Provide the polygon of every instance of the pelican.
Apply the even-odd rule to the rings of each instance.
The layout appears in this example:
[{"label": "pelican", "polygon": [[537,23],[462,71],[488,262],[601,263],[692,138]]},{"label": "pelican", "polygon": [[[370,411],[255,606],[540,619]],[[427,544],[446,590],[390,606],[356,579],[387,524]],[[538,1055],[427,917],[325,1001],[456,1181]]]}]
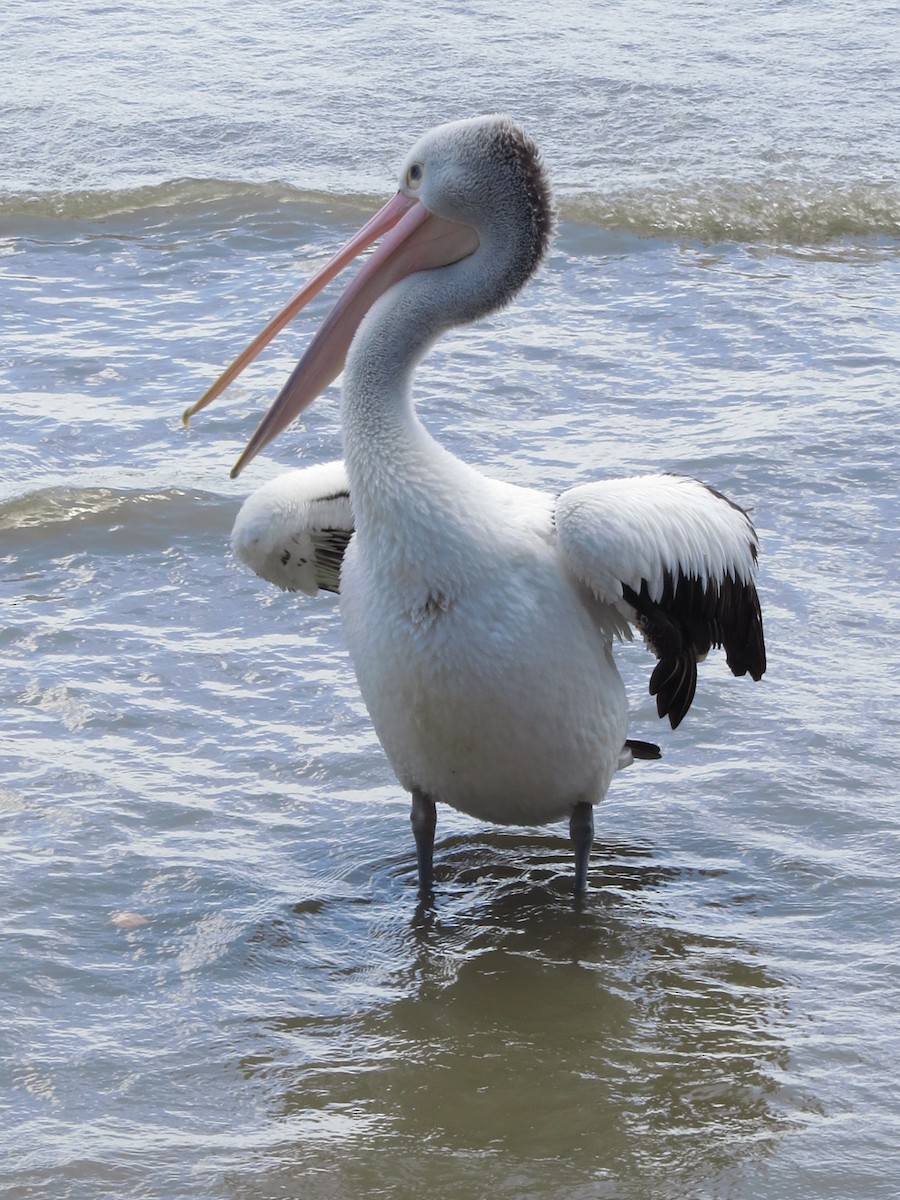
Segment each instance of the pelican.
[{"label": "pelican", "polygon": [[337,592],[350,657],[377,736],[402,787],[410,793],[420,895],[431,897],[437,803],[489,822],[532,826],[567,818],[575,859],[574,892],[586,890],[595,806],[603,799],[615,771],[638,757],[658,757],[658,747],[627,738],[626,693],[613,657],[613,645],[636,629],[659,660],[649,680],[659,714],[677,728],[692,704],[699,663],[712,647],[723,647],[732,673],[760,679],[766,667],[762,620],[756,589],[757,534],[745,509],[693,478],[664,473],[588,483],[556,495],[488,478],[447,451],[422,426],[411,397],[416,363],[447,328],[476,320],[506,304],[532,276],[545,254],[555,218],[550,190],[538,149],[507,116],[486,116],[435,127],[414,146],[401,170],[398,192],[274,319],[184,417],[208,405],[287,321],[364,249],[379,243],[335,305],[238,460],[234,476],[343,371],[341,414],[344,460],[282,474],[249,496],[238,516],[232,539],[237,556],[258,574],[285,589]]}]

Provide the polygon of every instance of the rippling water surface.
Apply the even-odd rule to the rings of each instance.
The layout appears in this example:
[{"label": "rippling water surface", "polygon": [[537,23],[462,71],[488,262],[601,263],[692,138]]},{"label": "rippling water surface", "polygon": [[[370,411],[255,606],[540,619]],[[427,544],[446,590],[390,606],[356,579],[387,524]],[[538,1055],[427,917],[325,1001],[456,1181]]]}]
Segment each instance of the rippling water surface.
[{"label": "rippling water surface", "polygon": [[[876,1],[859,21],[835,0],[715,7],[658,0],[607,5],[446,5],[427,13],[408,4],[31,5],[7,4],[0,125],[0,268],[3,467],[0,476],[0,810],[2,814],[2,1190],[7,1197],[276,1200],[370,1196],[466,1198],[895,1197],[900,1189],[898,898],[897,400],[900,360],[897,5]],[[509,480],[556,489],[597,476],[666,469],[696,474],[755,510],[770,669],[758,687],[709,661],[691,715],[674,735],[657,722],[645,686],[651,662],[637,645],[622,650],[636,736],[661,741],[664,759],[622,772],[600,811],[589,897],[574,907],[564,828],[499,830],[440,812],[435,910],[417,911],[407,807],[373,735],[347,660],[334,601],[275,594],[229,560],[227,534],[243,494],[284,467],[340,454],[335,389],[234,484],[227,469],[330,301],[325,296],[187,433],[179,415],[272,312],[390,190],[405,149],[432,123],[495,108],[511,111],[540,141],[560,198],[562,225],[547,266],[509,311],[443,339],[419,373],[420,411],[453,452]]]}]

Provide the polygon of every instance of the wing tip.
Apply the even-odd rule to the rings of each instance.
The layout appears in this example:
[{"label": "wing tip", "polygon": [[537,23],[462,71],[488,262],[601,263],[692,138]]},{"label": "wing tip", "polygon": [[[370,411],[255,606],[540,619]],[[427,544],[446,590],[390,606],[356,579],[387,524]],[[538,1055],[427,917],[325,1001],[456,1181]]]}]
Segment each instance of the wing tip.
[{"label": "wing tip", "polygon": [[690,708],[696,692],[697,678],[697,658],[692,648],[686,648],[676,654],[668,655],[662,658],[652,673],[649,686],[649,693],[656,697],[659,718],[667,717],[673,731],[680,725]]}]

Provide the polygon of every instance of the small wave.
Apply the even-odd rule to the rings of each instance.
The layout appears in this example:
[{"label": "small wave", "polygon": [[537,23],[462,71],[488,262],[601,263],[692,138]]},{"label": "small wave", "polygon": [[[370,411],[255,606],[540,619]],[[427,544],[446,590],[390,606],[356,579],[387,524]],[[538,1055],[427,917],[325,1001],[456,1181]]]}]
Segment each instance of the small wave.
[{"label": "small wave", "polygon": [[[35,529],[62,530],[73,524],[109,529],[138,525],[168,532],[217,525],[227,528],[235,503],[204,492],[174,488],[158,491],[137,491],[100,487],[46,487],[0,502],[0,530],[4,535],[4,545],[14,545],[19,538],[30,544]],[[217,520],[211,517],[211,510],[224,514]]]},{"label": "small wave", "polygon": [[167,209],[170,215],[197,214],[210,210],[250,214],[259,214],[289,206],[306,206],[353,211],[369,208],[380,201],[378,197],[334,195],[313,190],[300,189],[279,181],[257,183],[223,179],[197,179],[184,178],[130,188],[64,191],[0,192],[0,217],[9,219],[19,217],[96,221],[156,214]]},{"label": "small wave", "polygon": [[771,183],[720,183],[690,191],[642,190],[601,197],[595,194],[565,195],[560,200],[561,217],[639,236],[694,240],[706,243],[729,242],[793,245],[820,244],[843,238],[900,237],[900,188],[891,184],[863,183],[830,186],[792,186],[778,181]]},{"label": "small wave", "polygon": [[[559,190],[560,218],[636,236],[705,242],[773,243],[783,245],[815,245],[846,238],[900,238],[900,187],[892,183],[797,184],[776,180],[698,185],[693,189],[656,187],[613,192]],[[297,188],[279,181],[259,183],[212,179],[181,179],[139,187],[93,191],[0,193],[0,218],[26,218],[97,221],[159,217],[168,220],[203,217],[207,212],[235,223],[272,214],[283,220],[292,211],[306,210],[331,220],[354,221],[384,201],[382,196],[337,194]]]}]

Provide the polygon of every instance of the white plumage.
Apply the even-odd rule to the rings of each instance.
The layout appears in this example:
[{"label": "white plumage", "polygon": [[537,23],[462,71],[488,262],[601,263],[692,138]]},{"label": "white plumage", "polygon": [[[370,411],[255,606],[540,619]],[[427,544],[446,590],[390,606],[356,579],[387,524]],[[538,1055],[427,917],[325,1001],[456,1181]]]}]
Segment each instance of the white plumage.
[{"label": "white plumage", "polygon": [[747,515],[692,478],[668,474],[592,483],[575,487],[560,496],[556,511],[560,545],[571,567],[601,602],[616,604],[622,600],[623,584],[639,590],[644,580],[651,600],[658,602],[662,599],[665,576],[689,576],[713,588],[728,577],[747,584],[752,578],[755,566],[752,548],[755,544],[754,530]]},{"label": "white plumage", "polygon": [[283,473],[256,490],[242,506],[232,532],[232,547],[236,556],[255,573],[283,590],[300,591],[313,597],[320,589],[338,592],[342,556],[353,527],[346,471],[342,462],[338,461]]},{"label": "white plumage", "polygon": [[[436,801],[481,818],[520,825],[568,817],[576,854],[576,892],[585,886],[592,831],[592,807],[603,798],[615,769],[656,749],[626,740],[627,704],[612,654],[613,641],[636,625],[660,660],[650,681],[660,714],[677,726],[693,699],[697,664],[712,646],[724,645],[731,671],[759,678],[766,667],[761,618],[753,581],[758,540],[746,512],[693,478],[659,475],[579,485],[558,497],[486,478],[438,445],[419,422],[411,397],[412,369],[445,327],[475,318],[507,301],[529,278],[544,253],[553,219],[549,192],[534,144],[507,119],[491,117],[441,127],[422,139],[407,159],[398,195],[284,312],[293,313],[362,247],[381,235],[385,239],[340,300],[244,452],[239,468],[272,438],[345,366],[342,407],[345,460],[282,475],[252,494],[240,512],[232,538],[236,554],[256,572],[284,589],[338,590],[348,647],[375,729],[402,785],[412,793],[421,891],[430,891]],[[227,382],[286,318],[283,313],[223,378]],[[210,402],[220,383],[196,407]]]}]

